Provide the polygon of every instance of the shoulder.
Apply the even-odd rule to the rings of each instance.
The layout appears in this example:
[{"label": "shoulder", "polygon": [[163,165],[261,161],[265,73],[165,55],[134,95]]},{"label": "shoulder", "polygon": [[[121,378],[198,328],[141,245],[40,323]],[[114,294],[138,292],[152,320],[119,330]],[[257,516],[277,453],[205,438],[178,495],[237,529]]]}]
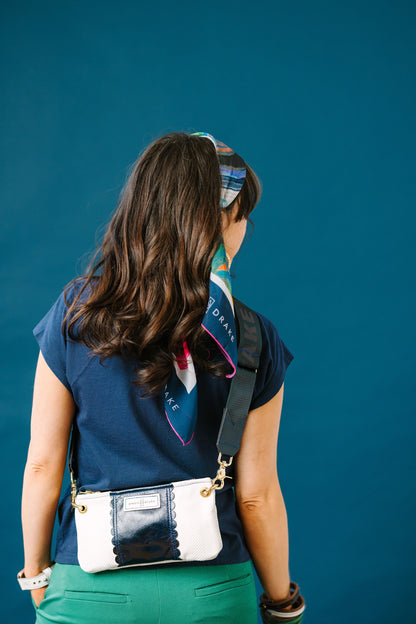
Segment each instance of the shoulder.
[{"label": "shoulder", "polygon": [[259,320],[262,338],[262,346],[258,371],[250,409],[254,409],[261,406],[274,397],[280,389],[283,383],[287,369],[294,356],[283,340],[279,331],[275,323],[269,318],[263,314],[251,308],[256,314]]},{"label": "shoulder", "polygon": [[273,342],[279,335],[278,329],[274,323],[269,318],[257,311],[253,310],[259,318],[262,335],[263,340],[264,340],[268,343]]},{"label": "shoulder", "polygon": [[[80,291],[87,278],[76,278],[68,282],[62,287],[60,292],[55,298],[49,308],[44,315],[32,330],[35,335],[48,329],[49,331],[53,328],[61,327],[61,325],[68,309],[74,301],[75,297]],[[84,299],[84,293],[81,298]],[[84,292],[88,290],[87,288]]]},{"label": "shoulder", "polygon": [[263,314],[254,309],[250,308],[258,317],[262,338],[262,357],[266,357],[264,356],[277,348],[275,347],[282,342],[280,334],[278,329],[274,322]]},{"label": "shoulder", "polygon": [[253,314],[258,317],[261,333],[263,347],[272,342],[278,337],[279,333],[274,323],[267,317],[240,300],[234,298],[235,307],[236,305],[235,313],[239,321],[249,320],[249,322]]},{"label": "shoulder", "polygon": [[[83,291],[84,286],[88,279],[84,277],[76,277],[64,285],[61,289],[61,291],[57,297],[51,309],[55,309],[56,317],[61,317],[61,321],[64,319],[68,310],[76,299],[76,304],[84,302],[91,293],[93,287],[91,281]],[[68,321],[72,314],[65,319]],[[76,298],[80,294],[79,299]]]},{"label": "shoulder", "polygon": [[[82,290],[87,281],[87,277],[76,277],[66,284],[61,290],[61,292],[58,298],[66,302],[67,306],[68,305],[72,304],[75,298]],[[92,288],[92,284],[96,278],[93,278],[92,283],[91,281],[82,293],[81,299],[85,299],[86,295],[90,294]]]},{"label": "shoulder", "polygon": [[274,360],[276,365],[279,363],[275,360],[282,359],[285,361],[280,363],[288,365],[294,357],[293,353],[289,350],[282,337],[275,323],[267,317],[257,311],[255,311],[259,319],[262,333],[263,341],[262,355],[267,351]]}]

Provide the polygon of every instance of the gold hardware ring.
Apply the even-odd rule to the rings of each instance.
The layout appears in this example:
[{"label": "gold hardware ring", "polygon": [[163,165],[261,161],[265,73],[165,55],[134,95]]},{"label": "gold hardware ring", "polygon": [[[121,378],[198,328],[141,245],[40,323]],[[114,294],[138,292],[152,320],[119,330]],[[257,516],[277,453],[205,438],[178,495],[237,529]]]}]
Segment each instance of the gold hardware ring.
[{"label": "gold hardware ring", "polygon": [[204,488],[199,492],[202,496],[206,497],[210,496],[211,491],[223,488],[225,479],[227,478],[231,479],[233,477],[226,475],[226,468],[230,466],[234,457],[230,458],[229,463],[221,459],[222,455],[223,454],[219,453],[218,458],[219,467],[215,478],[211,480],[211,486]]}]

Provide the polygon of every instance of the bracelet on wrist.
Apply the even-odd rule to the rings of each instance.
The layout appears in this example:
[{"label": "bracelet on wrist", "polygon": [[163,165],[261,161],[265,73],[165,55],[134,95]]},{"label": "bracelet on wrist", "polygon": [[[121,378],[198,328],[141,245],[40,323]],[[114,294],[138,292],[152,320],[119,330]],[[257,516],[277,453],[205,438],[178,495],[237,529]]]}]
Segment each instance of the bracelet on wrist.
[{"label": "bracelet on wrist", "polygon": [[[260,604],[259,604],[264,622],[290,621],[295,624],[294,620],[298,618],[298,622],[300,623],[302,619],[302,615],[305,609],[305,603],[304,599],[299,592],[299,585],[291,580],[290,584],[289,595],[283,599],[277,600],[271,599],[265,591],[260,597]],[[286,609],[290,606],[290,610]]]},{"label": "bracelet on wrist", "polygon": [[287,617],[279,616],[273,616],[269,610],[266,609],[261,611],[261,616],[263,624],[276,624],[280,623],[293,624],[302,624],[303,618],[303,613],[299,615],[294,617],[285,615]]},{"label": "bracelet on wrist", "polygon": [[17,575],[17,579],[22,590],[30,590],[45,587],[49,584],[49,579],[55,562],[53,560],[48,567],[43,569],[38,575],[31,577],[26,577],[23,569],[19,571]]}]

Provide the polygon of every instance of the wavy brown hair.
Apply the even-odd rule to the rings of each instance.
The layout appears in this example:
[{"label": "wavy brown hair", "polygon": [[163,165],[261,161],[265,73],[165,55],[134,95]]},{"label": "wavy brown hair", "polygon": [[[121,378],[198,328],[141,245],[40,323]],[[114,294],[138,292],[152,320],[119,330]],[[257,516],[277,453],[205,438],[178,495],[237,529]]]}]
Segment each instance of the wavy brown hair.
[{"label": "wavy brown hair", "polygon": [[[225,364],[217,358],[212,358],[213,341],[200,326],[208,303],[211,262],[221,240],[221,211],[220,207],[221,179],[215,145],[206,138],[182,132],[172,132],[153,141],[136,160],[119,197],[118,204],[104,234],[102,242],[92,257],[82,277],[73,278],[66,286],[85,280],[70,304],[64,293],[67,310],[62,326],[66,323],[69,337],[86,345],[102,360],[117,354],[125,358],[133,357],[136,363],[134,383],[149,396],[160,392],[172,373],[174,355],[180,355],[182,343],[185,339],[194,362],[201,369],[220,376],[229,372]],[[235,201],[225,209],[230,214],[237,200],[239,207],[236,220],[247,218],[261,197],[261,182],[247,164],[245,183]]]}]

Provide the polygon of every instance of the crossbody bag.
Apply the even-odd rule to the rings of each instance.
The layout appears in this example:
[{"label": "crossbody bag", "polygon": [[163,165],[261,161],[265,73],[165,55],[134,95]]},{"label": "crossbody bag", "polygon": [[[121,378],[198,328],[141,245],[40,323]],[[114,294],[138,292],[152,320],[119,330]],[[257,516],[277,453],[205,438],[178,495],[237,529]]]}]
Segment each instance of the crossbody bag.
[{"label": "crossbody bag", "polygon": [[252,397],[262,346],[261,330],[257,314],[234,297],[234,308],[239,330],[237,371],[232,379],[217,438],[218,460],[219,467],[214,478],[208,477],[178,481],[166,484],[105,491],[77,490],[77,481],[73,464],[74,442],[74,430],[72,433],[68,464],[71,481],[71,504],[74,510],[77,538],[77,550],[79,565],[84,571],[93,573],[108,570],[167,563],[211,560],[217,557],[223,546],[219,525],[216,503],[216,490],[223,489],[225,478],[230,478],[226,472],[239,448]]}]

